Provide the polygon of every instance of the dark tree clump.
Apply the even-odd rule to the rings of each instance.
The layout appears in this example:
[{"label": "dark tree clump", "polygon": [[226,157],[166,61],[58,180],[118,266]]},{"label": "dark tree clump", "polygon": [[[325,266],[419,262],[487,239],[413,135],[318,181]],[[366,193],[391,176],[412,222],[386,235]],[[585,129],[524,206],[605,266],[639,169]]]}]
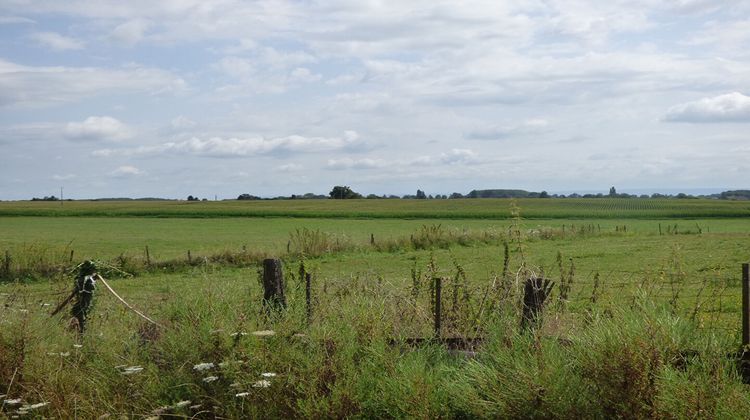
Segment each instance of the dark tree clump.
[{"label": "dark tree clump", "polygon": [[346,186],[334,186],[328,196],[333,199],[357,199],[362,198],[362,195],[358,193],[353,191],[350,187]]}]

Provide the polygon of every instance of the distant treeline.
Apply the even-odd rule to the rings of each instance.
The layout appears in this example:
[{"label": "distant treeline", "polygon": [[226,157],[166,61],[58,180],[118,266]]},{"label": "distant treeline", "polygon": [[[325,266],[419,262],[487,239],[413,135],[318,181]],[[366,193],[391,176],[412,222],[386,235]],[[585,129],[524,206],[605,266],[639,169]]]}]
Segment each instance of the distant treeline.
[{"label": "distant treeline", "polygon": [[[427,194],[419,188],[415,195],[408,194],[400,196],[391,194],[378,195],[370,194],[365,196],[352,190],[346,186],[337,186],[327,195],[310,193],[300,194],[293,194],[289,196],[279,196],[266,198],[246,193],[240,194],[236,200],[294,200],[317,199],[359,199],[363,198],[370,199],[455,199],[478,198],[616,198],[690,199],[750,200],[750,190],[731,190],[709,195],[692,195],[683,193],[673,194],[635,194],[619,193],[612,186],[607,194],[600,193],[594,194],[550,194],[545,191],[537,192],[515,189],[492,189],[472,190],[466,194],[455,192],[449,195],[441,194]],[[133,198],[123,197],[111,197],[78,201],[176,201],[171,199],[153,197]],[[30,201],[60,201],[57,196],[45,196],[41,198],[35,197]],[[205,198],[200,199],[191,195],[187,197],[187,201],[209,201]],[[71,198],[64,201],[73,201]]]},{"label": "distant treeline", "polygon": [[683,193],[673,194],[636,194],[618,193],[614,187],[610,187],[608,194],[600,193],[594,194],[590,193],[584,194],[573,193],[568,195],[562,194],[550,194],[546,191],[536,192],[517,189],[492,189],[472,190],[466,194],[455,192],[449,195],[441,194],[430,195],[419,189],[414,195],[408,194],[400,196],[391,194],[385,195],[370,194],[365,196],[352,190],[347,186],[335,186],[327,196],[308,193],[300,195],[280,196],[269,198],[264,198],[246,193],[238,196],[237,200],[264,200],[297,199],[322,199],[326,198],[337,199],[453,199],[480,198],[613,198],[643,198],[666,199],[697,199],[750,200],[750,190],[742,190],[726,191],[718,194],[706,195],[692,195]]}]

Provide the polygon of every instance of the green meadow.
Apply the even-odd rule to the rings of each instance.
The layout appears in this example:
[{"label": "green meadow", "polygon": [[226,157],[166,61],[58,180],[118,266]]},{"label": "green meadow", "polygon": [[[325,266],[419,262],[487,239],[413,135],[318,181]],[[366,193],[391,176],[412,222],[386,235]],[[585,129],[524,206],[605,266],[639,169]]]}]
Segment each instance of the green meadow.
[{"label": "green meadow", "polygon": [[[21,402],[3,405],[1,415],[96,418],[100,416],[226,418],[308,417],[595,418],[739,418],[750,409],[750,396],[732,356],[740,347],[740,265],[750,259],[750,208],[747,203],[712,200],[573,199],[343,200],[228,202],[0,202],[0,377],[0,399]],[[70,293],[76,264],[95,258],[109,284],[129,303],[159,323],[156,327],[129,310],[99,283],[85,334],[68,329],[69,310],[50,318],[49,312]],[[530,332],[518,329],[524,279],[539,275],[555,282],[540,325]],[[482,339],[480,345],[459,353],[435,342],[413,348],[406,339],[433,337],[433,280],[443,278],[443,336]],[[287,309],[277,313],[263,308],[260,260],[279,257],[284,263]],[[310,315],[308,319],[302,270],[312,275]]]},{"label": "green meadow", "polygon": [[[0,202],[0,216],[84,216],[107,217],[119,216],[138,217],[175,217],[198,218],[227,217],[291,217],[314,218],[387,218],[396,219],[411,218],[434,219],[506,219],[511,217],[509,199],[406,200],[394,199],[360,199],[356,200],[282,200],[197,202],[175,201],[84,201],[56,202]],[[582,199],[521,199],[515,200],[525,218],[586,219],[631,219],[742,217],[750,217],[750,204],[746,201],[736,201],[697,199],[626,199],[614,198]]]}]

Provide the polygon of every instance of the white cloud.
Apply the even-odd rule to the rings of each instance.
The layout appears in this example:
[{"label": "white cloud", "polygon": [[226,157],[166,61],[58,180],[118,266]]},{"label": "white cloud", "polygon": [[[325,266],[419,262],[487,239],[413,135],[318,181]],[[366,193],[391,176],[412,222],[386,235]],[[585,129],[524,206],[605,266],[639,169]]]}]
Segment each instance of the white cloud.
[{"label": "white cloud", "polygon": [[132,131],[129,127],[113,117],[105,116],[90,116],[82,122],[71,122],[67,124],[64,130],[64,136],[71,140],[90,141],[118,141],[126,139],[132,136]]},{"label": "white cloud", "polygon": [[492,126],[485,128],[476,130],[471,132],[466,135],[466,138],[482,140],[492,140],[505,138],[517,135],[537,134],[547,131],[549,124],[547,120],[539,118],[525,120],[519,124],[512,124],[496,126]]},{"label": "white cloud", "polygon": [[441,163],[454,165],[455,164],[467,164],[478,163],[480,160],[477,154],[473,151],[469,149],[452,149],[450,152],[441,154],[440,159]]},{"label": "white cloud", "polygon": [[297,82],[304,83],[310,83],[318,81],[323,77],[319,74],[313,74],[309,69],[302,67],[298,67],[291,71],[288,81],[293,83]]},{"label": "white cloud", "polygon": [[56,51],[79,50],[84,49],[84,43],[73,38],[64,36],[54,32],[38,32],[29,36],[41,45]]},{"label": "white cloud", "polygon": [[164,70],[135,66],[130,66],[114,69],[87,67],[41,66],[24,66],[0,59],[0,107],[12,105],[31,106],[35,107],[77,101],[90,97],[115,93],[143,93],[150,94],[181,93],[187,88],[184,80]]},{"label": "white cloud", "polygon": [[213,137],[205,139],[194,137],[184,141],[168,142],[153,146],[143,146],[127,149],[105,149],[93,151],[93,155],[99,157],[144,155],[142,156],[177,155],[190,155],[194,156],[224,158],[256,156],[263,155],[282,156],[301,153],[317,153],[337,151],[343,152],[364,150],[367,146],[355,131],[346,131],[342,137],[308,137],[297,135],[268,139],[260,137],[246,138],[233,138]]},{"label": "white cloud", "polygon": [[282,93],[298,85],[317,82],[322,79],[322,75],[315,73],[307,67],[299,66],[299,64],[315,62],[314,57],[302,51],[280,52],[272,48],[265,48],[249,57],[227,56],[212,65],[213,69],[226,76],[235,84],[223,87],[219,90],[224,93],[231,91],[248,93]]},{"label": "white cloud", "polygon": [[110,38],[117,42],[127,46],[132,46],[140,42],[144,37],[147,31],[151,26],[151,21],[144,19],[133,19],[121,24],[114,28],[110,34]]},{"label": "white cloud", "polygon": [[385,159],[379,158],[359,158],[355,159],[346,157],[337,159],[329,159],[326,165],[326,169],[333,170],[360,170],[381,169],[386,168],[403,173],[405,168],[424,167],[440,167],[456,165],[464,165],[484,163],[490,161],[487,158],[481,159],[477,153],[469,149],[451,149],[450,151],[441,153],[438,155],[425,155],[410,159],[408,158]]},{"label": "white cloud", "polygon": [[218,62],[213,65],[214,68],[233,78],[242,79],[252,76],[256,70],[256,65],[252,60],[233,56],[223,58]]},{"label": "white cloud", "polygon": [[171,120],[170,123],[171,127],[176,130],[182,130],[186,129],[191,128],[197,125],[196,122],[182,115],[179,115]]},{"label": "white cloud", "polygon": [[128,165],[124,165],[119,167],[116,169],[110,172],[110,176],[115,177],[130,177],[142,175],[145,173],[136,167]]},{"label": "white cloud", "polygon": [[411,161],[410,164],[420,166],[434,166],[449,165],[472,164],[476,164],[482,162],[477,153],[469,149],[452,149],[446,153],[442,153],[438,156],[425,155],[416,158]]},{"label": "white cloud", "polygon": [[303,169],[303,166],[298,164],[292,163],[287,163],[289,164],[285,164],[277,166],[277,170],[281,171],[282,172],[294,172],[299,171]]},{"label": "white cloud", "polygon": [[695,101],[673,106],[667,113],[663,119],[667,121],[680,122],[708,123],[715,122],[750,122],[750,97],[737,92],[733,92],[728,94],[705,98]]},{"label": "white cloud", "polygon": [[382,168],[389,165],[386,161],[379,159],[364,158],[362,159],[340,158],[342,159],[329,159],[326,166],[327,169],[336,170],[345,170],[354,169],[358,170],[367,169],[375,169]]},{"label": "white cloud", "polygon": [[33,24],[37,23],[34,20],[23,17],[17,16],[0,16],[0,25],[9,24]]}]

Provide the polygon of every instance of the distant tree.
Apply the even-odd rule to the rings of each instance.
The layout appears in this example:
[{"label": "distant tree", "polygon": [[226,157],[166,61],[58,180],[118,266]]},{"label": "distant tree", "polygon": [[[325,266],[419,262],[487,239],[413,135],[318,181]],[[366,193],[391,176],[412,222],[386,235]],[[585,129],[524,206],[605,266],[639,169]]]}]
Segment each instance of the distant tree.
[{"label": "distant tree", "polygon": [[418,189],[416,194],[416,198],[419,199],[427,199],[427,197],[424,191]]},{"label": "distant tree", "polygon": [[245,193],[239,195],[237,199],[238,200],[260,200],[260,197],[259,197]]},{"label": "distant tree", "polygon": [[545,191],[544,190],[539,194],[539,198],[549,198],[549,194]]},{"label": "distant tree", "polygon": [[750,200],[750,190],[731,190],[725,191],[720,193],[717,197],[723,200]]},{"label": "distant tree", "polygon": [[456,192],[454,192],[450,194],[449,199],[459,199],[464,198],[463,194]]},{"label": "distant tree", "polygon": [[362,195],[352,190],[347,186],[334,186],[330,193],[329,192],[329,197],[333,199],[355,199],[362,198]]},{"label": "distant tree", "polygon": [[57,201],[60,199],[55,196],[54,195],[52,196],[45,196],[42,198],[33,197],[31,201]]},{"label": "distant tree", "polygon": [[374,194],[370,194],[365,197],[368,199],[378,199],[382,197],[377,196],[379,195]]},{"label": "distant tree", "polygon": [[609,197],[616,197],[617,195],[616,189],[613,185],[609,190]]}]

